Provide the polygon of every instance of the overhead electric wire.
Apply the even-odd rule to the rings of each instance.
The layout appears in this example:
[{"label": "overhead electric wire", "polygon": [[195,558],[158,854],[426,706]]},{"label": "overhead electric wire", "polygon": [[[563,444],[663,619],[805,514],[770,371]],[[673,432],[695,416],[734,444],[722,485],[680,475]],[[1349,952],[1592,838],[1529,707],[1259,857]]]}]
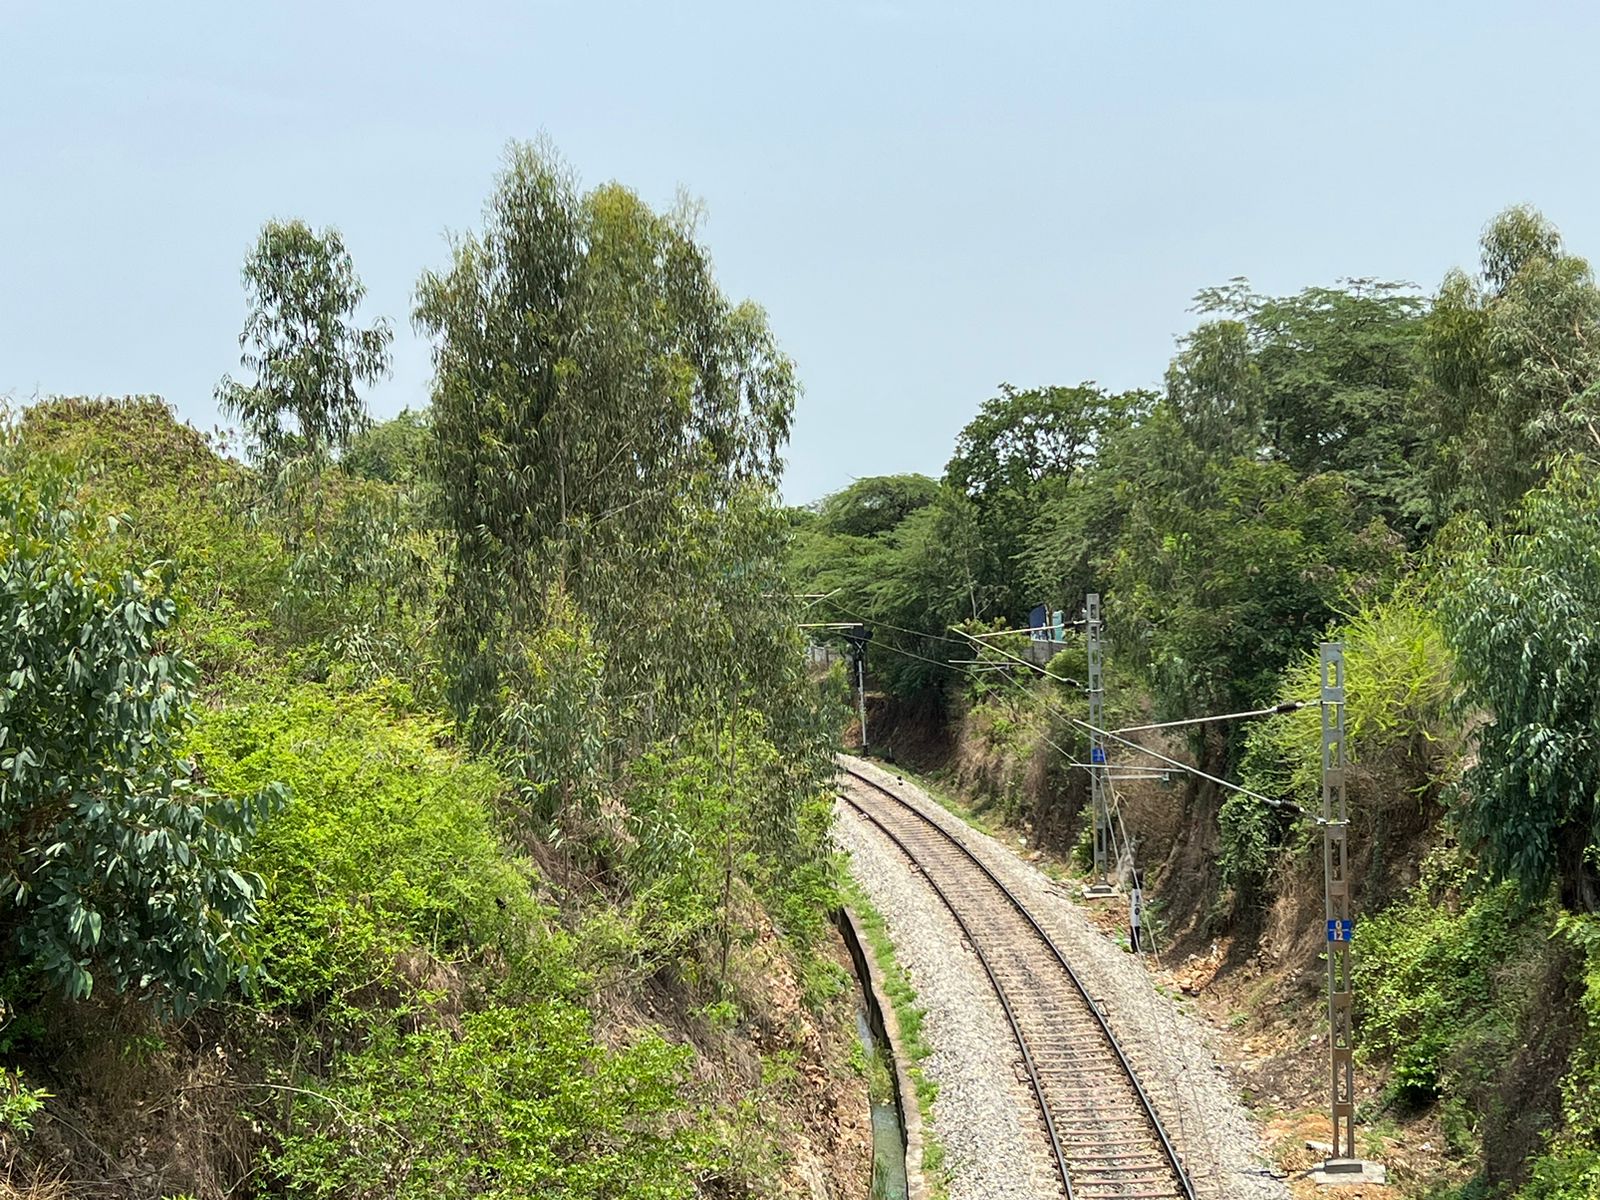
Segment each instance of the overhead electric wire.
[{"label": "overhead electric wire", "polygon": [[1024,694],[1060,718],[1085,730],[1111,739],[1138,752],[1157,759],[1171,766],[1200,777],[1275,808],[1292,812],[1317,820],[1321,819],[1309,810],[1291,801],[1267,796],[1204,771],[1199,768],[1172,758],[1120,736],[1116,732],[1096,728],[1088,722],[1056,708],[1047,701],[1023,687]]},{"label": "overhead electric wire", "polygon": [[1168,757],[1132,741],[1105,730],[1095,730],[1087,722],[1079,721],[1075,718],[1069,718],[1083,727],[1161,761],[1275,808],[1291,811],[1307,817],[1316,817],[1313,813],[1292,801],[1270,797],[1243,786],[1210,774],[1196,767]]},{"label": "overhead electric wire", "polygon": [[[1087,731],[1100,734],[1138,752],[1277,809],[1320,821],[1318,815],[1292,801],[1268,796],[1209,773],[1120,736],[1119,732],[1095,728],[1088,722],[1058,709],[1024,687],[1024,694],[1057,716]],[[1054,674],[998,647],[979,642],[971,635],[956,629],[966,639],[1003,656],[1047,678],[1087,690],[1081,681]],[[877,643],[883,649],[960,673],[979,683],[976,673],[946,661],[937,660],[885,643]],[[863,623],[874,624],[915,636],[951,642],[958,639],[903,628],[858,617]],[[1045,740],[1070,760],[1072,756],[1047,738]],[[842,606],[839,610],[850,616],[858,616]],[[1020,687],[1020,682],[1009,676],[1003,676]],[[1219,717],[1205,717],[1196,720],[1224,719]],[[1302,706],[1309,702],[1294,702]]]},{"label": "overhead electric wire", "polygon": [[[1288,801],[1276,800],[1150,750],[1110,731],[1100,730],[1101,734],[1142,753],[1148,754],[1178,769],[1194,774],[1274,807],[1285,808],[1306,816],[1314,816],[1309,811]],[[1100,765],[1107,779],[1111,811],[1116,823],[1111,833],[1114,850],[1119,829],[1123,854],[1136,881],[1139,877],[1137,863],[1122,811],[1121,799],[1112,782],[1116,777],[1105,763]],[[986,686],[972,668],[923,656],[888,643],[880,643],[881,647],[894,653],[959,673],[980,686]],[[1093,726],[1056,708],[1014,676],[1007,674],[1003,678],[1021,691],[1025,698],[1043,706],[1045,710],[1082,728],[1093,731]],[[1189,1061],[1183,1059],[1177,1071],[1198,1110],[1198,1099]],[[1092,768],[1076,760],[1072,754],[1046,734],[1040,733],[1040,738],[1074,766]],[[1216,1146],[1208,1134],[1197,1140],[1205,1143],[1214,1176],[1221,1172]],[[1006,655],[1020,664],[1054,679],[1077,684],[1072,680],[1062,680],[1013,655]],[[1153,928],[1147,926],[1153,958],[1159,964],[1160,952]],[[1179,1121],[1188,1133],[1184,1115],[1180,1110]],[[898,630],[912,635],[934,637],[908,630]],[[1158,1037],[1166,1041],[1166,1031],[1157,1029]],[[940,638],[952,642],[957,639]],[[1169,1042],[1168,1055],[1172,1056]]]},{"label": "overhead electric wire", "polygon": [[878,619],[865,617],[836,603],[832,606],[838,611],[863,624],[877,626],[912,636],[957,644],[962,644],[959,639],[938,634],[901,627]]},{"label": "overhead electric wire", "polygon": [[1157,730],[1213,722],[1248,718],[1292,712],[1319,702],[1300,700],[1254,710],[1196,717],[1121,728],[1113,732],[1126,733]]},{"label": "overhead electric wire", "polygon": [[964,675],[972,674],[969,671],[948,661],[933,659],[888,643],[872,643],[874,649],[882,649],[914,659],[943,667]]},{"label": "overhead electric wire", "polygon": [[1001,655],[1043,676],[1086,691],[1088,686],[1081,681],[1068,677],[1056,675],[1046,669],[1028,661],[997,646],[992,646],[978,640],[975,635],[955,630],[969,640],[984,649]]}]

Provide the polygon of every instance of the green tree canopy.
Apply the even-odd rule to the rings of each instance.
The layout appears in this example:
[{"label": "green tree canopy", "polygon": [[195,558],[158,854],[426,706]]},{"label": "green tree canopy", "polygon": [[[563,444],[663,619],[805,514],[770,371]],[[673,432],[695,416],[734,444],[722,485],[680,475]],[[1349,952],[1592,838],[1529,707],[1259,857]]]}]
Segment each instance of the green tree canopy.
[{"label": "green tree canopy", "polygon": [[300,220],[266,222],[241,271],[249,308],[240,340],[242,366],[255,373],[254,383],[241,383],[224,376],[215,394],[222,411],[238,417],[264,462],[305,455],[317,463],[341,451],[366,421],[366,410],[356,385],[374,382],[388,372],[391,329],[384,319],[365,329],[355,324],[355,314],[365,292],[337,230],[314,231]]},{"label": "green tree canopy", "polygon": [[1207,321],[1183,339],[1166,375],[1168,405],[1188,439],[1201,453],[1223,459],[1256,456],[1261,449],[1265,401],[1260,365],[1253,358],[1249,327],[1237,318]]},{"label": "green tree canopy", "polygon": [[1483,234],[1479,275],[1455,271],[1446,277],[1427,320],[1421,346],[1429,383],[1428,397],[1439,455],[1434,486],[1446,508],[1472,506],[1492,519],[1511,511],[1522,494],[1542,481],[1555,457],[1572,453],[1600,459],[1600,291],[1587,260],[1566,252],[1557,229],[1535,210],[1517,206],[1500,214]]},{"label": "green tree canopy", "polygon": [[[782,566],[787,521],[771,502],[796,393],[793,371],[756,305],[732,303],[721,293],[687,210],[659,214],[616,183],[583,192],[557,157],[543,147],[514,145],[486,209],[483,230],[458,239],[448,269],[422,276],[416,321],[434,340],[433,457],[445,525],[454,542],[441,631],[453,706],[479,742],[504,742],[535,775],[539,762],[579,762],[614,772],[640,748],[745,704],[762,708],[787,762],[813,770],[822,760],[801,715],[803,657]],[[593,680],[592,692],[570,694],[581,680]]]},{"label": "green tree canopy", "polygon": [[[1268,452],[1304,476],[1337,471],[1347,479],[1364,516],[1380,516],[1415,542],[1431,520],[1425,471],[1426,425],[1414,399],[1421,374],[1417,347],[1427,302],[1405,284],[1361,279],[1348,280],[1338,287],[1312,287],[1290,296],[1273,297],[1256,294],[1243,279],[1200,292],[1198,308],[1205,313],[1222,313],[1239,324],[1228,337],[1236,350],[1240,328],[1253,375],[1238,390],[1258,396],[1262,443]],[[1215,363],[1213,373],[1243,369],[1236,360],[1231,368]],[[1196,381],[1185,378],[1184,385],[1193,391]]]},{"label": "green tree canopy", "polygon": [[432,437],[428,412],[405,408],[393,418],[366,426],[353,435],[340,463],[343,470],[358,477],[412,488],[428,475],[428,455]]},{"label": "green tree canopy", "polygon": [[1272,698],[1281,669],[1315,642],[1341,603],[1383,585],[1399,563],[1399,541],[1379,520],[1363,524],[1355,510],[1347,481],[1335,474],[1300,479],[1287,465],[1239,458],[1227,463],[1206,462],[1204,486],[1190,494],[1157,485],[1145,487],[1129,513],[1112,570],[1113,602],[1107,601],[1118,650],[1145,664],[1159,711],[1173,717],[1246,708]]},{"label": "green tree canopy", "polygon": [[1147,412],[1152,396],[1142,392],[1110,394],[1088,382],[1074,387],[1045,387],[1021,391],[1002,384],[1000,395],[984,402],[977,416],[959,433],[954,453],[946,468],[946,484],[970,501],[981,532],[985,562],[969,588],[972,598],[983,600],[967,616],[1019,619],[1036,603],[1057,591],[1053,586],[1043,595],[1029,594],[1023,559],[1029,527],[1047,501],[1066,490],[1094,464],[1103,444]]},{"label": "green tree canopy", "polygon": [[858,537],[874,536],[892,530],[914,511],[934,502],[939,492],[939,484],[929,477],[917,474],[865,477],[824,498],[817,506],[821,528],[833,533]]}]

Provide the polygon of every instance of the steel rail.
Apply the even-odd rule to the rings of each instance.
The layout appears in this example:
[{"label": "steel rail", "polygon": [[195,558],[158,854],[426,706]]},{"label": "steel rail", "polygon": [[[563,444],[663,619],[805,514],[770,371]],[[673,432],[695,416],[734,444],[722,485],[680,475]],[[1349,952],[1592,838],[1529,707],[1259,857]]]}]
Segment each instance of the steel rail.
[{"label": "steel rail", "polygon": [[[1102,1011],[1058,946],[1015,894],[973,851],[935,820],[888,787],[850,767],[840,767],[841,771],[889,798],[937,832],[994,885],[1031,928],[1069,978],[1088,1009],[1137,1096],[1145,1116],[1180,1185],[1184,1200],[1197,1200],[1193,1184],[1150,1099]],[[937,882],[924,869],[923,876],[956,919],[976,953],[1012,1025],[1040,1105],[1069,1199],[1073,1197],[1068,1168],[1056,1135],[1054,1122],[1021,1030],[1002,987],[966,923]],[[890,837],[913,864],[921,865],[902,840],[872,814],[845,795],[840,797]]]},{"label": "steel rail", "polygon": [[[1068,1164],[1056,1132],[1053,1118],[1025,1036],[1003,987],[966,920],[938,882],[925,871],[921,871],[923,877],[951,914],[972,947],[1000,1002],[1022,1055],[1024,1066],[1044,1120],[1052,1151],[1068,1200],[1074,1200]],[[870,812],[848,796],[840,795],[841,799],[874,825],[898,847],[911,863],[920,867],[916,856],[897,834]]]}]

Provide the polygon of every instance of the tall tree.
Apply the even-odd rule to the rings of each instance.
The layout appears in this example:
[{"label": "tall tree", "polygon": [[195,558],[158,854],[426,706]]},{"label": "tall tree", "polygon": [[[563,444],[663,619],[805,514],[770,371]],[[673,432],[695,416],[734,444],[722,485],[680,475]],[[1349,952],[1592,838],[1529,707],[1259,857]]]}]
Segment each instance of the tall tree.
[{"label": "tall tree", "polygon": [[999,395],[984,402],[977,416],[961,431],[946,470],[946,483],[973,504],[990,564],[973,592],[983,594],[987,605],[971,616],[1020,618],[1040,598],[1027,594],[1025,572],[1020,562],[1026,531],[1046,501],[1092,464],[1105,436],[1132,421],[1149,398],[1142,393],[1111,395],[1088,382],[1074,387],[1049,387],[1021,390],[1002,384]]},{"label": "tall tree", "polygon": [[1179,351],[1167,371],[1167,401],[1189,441],[1204,455],[1227,460],[1239,456],[1254,457],[1260,452],[1263,433],[1264,398],[1260,366],[1253,358],[1248,326],[1237,318],[1206,321],[1181,341]]},{"label": "tall tree", "polygon": [[1600,291],[1587,260],[1566,252],[1558,230],[1536,210],[1518,206],[1500,214],[1483,234],[1479,275],[1454,270],[1446,277],[1425,324],[1422,345],[1438,459],[1435,486],[1446,509],[1466,504],[1493,518],[1511,511],[1520,497],[1546,477],[1552,459],[1569,453],[1600,460]]},{"label": "tall tree", "polygon": [[[523,748],[534,759],[572,761],[551,739],[606,737],[586,761],[618,762],[627,750],[727,712],[736,695],[767,709],[775,730],[794,695],[802,658],[783,580],[784,521],[771,503],[796,392],[793,370],[754,304],[730,304],[718,287],[688,211],[657,213],[616,183],[585,193],[549,149],[515,144],[486,209],[483,230],[457,240],[448,270],[424,275],[418,287],[417,324],[434,339],[433,451],[443,514],[455,541],[444,615],[445,650],[455,708],[475,738]],[[571,676],[573,655],[603,659],[590,702],[539,709],[544,690]],[[562,671],[546,669],[545,630],[567,628],[582,646],[561,649]],[[534,720],[559,708],[571,717],[560,730]]]},{"label": "tall tree", "polygon": [[240,337],[241,365],[255,374],[254,382],[241,383],[225,376],[215,392],[223,411],[240,419],[259,456],[270,465],[302,456],[317,464],[335,456],[366,423],[366,409],[356,385],[373,383],[388,373],[392,332],[385,318],[364,329],[354,320],[365,291],[338,231],[329,227],[318,233],[300,220],[266,222],[242,269],[249,311]]},{"label": "tall tree", "polygon": [[934,502],[939,494],[939,484],[926,476],[913,474],[863,478],[828,496],[818,506],[819,527],[831,533],[860,537],[877,535],[892,530],[914,511]]},{"label": "tall tree", "polygon": [[[1255,293],[1243,279],[1199,293],[1197,308],[1239,323],[1225,340],[1246,353],[1251,377],[1234,388],[1260,405],[1247,421],[1259,420],[1262,449],[1304,476],[1336,471],[1345,477],[1364,516],[1379,515],[1415,544],[1432,521],[1423,462],[1426,432],[1414,398],[1421,368],[1416,350],[1427,302],[1404,284],[1362,279],[1347,280],[1337,287],[1312,287],[1290,296],[1272,297]],[[1243,364],[1235,356],[1232,370],[1240,372]]]},{"label": "tall tree", "polygon": [[1159,711],[1174,717],[1245,708],[1272,696],[1281,669],[1315,640],[1341,602],[1382,585],[1398,564],[1400,545],[1382,521],[1362,522],[1351,501],[1349,483],[1335,473],[1300,479],[1287,465],[1242,458],[1203,463],[1204,484],[1184,491],[1147,475],[1120,537],[1111,578],[1113,597],[1107,609],[1119,645],[1146,667]]}]

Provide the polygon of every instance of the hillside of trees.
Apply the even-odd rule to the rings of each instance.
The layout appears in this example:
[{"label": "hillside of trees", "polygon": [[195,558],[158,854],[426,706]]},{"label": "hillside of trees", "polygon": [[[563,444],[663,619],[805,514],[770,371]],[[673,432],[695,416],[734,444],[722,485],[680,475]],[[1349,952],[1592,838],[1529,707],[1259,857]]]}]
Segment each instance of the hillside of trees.
[{"label": "hillside of trees", "polygon": [[[1296,810],[1321,807],[1317,643],[1345,643],[1354,767],[1350,789],[1357,876],[1358,1063],[1380,1086],[1359,1115],[1413,1194],[1558,1200],[1600,1196],[1600,286],[1542,214],[1513,207],[1487,225],[1476,266],[1452,272],[1434,292],[1367,278],[1267,297],[1240,278],[1204,291],[1158,389],[1113,393],[1092,384],[999,389],[959,434],[942,477],[867,477],[789,517],[796,590],[821,596],[811,620],[868,623],[872,748],[925,771],[1034,843],[1082,851],[1087,833],[1086,741],[1082,635],[1068,634],[1046,673],[1020,663],[1021,635],[975,638],[1025,626],[1036,604],[1076,616],[1087,592],[1102,592],[1109,629],[1107,718],[1118,727],[1312,702],[1265,718],[1185,725],[1143,743],[1277,804],[1177,771],[1175,781],[1117,785],[1127,838],[1178,951],[1220,957],[1218,979],[1233,979],[1245,1033],[1289,1027],[1310,1067],[1298,1084],[1314,1110],[1325,1081],[1305,1047],[1321,1028],[1321,836]],[[1408,1177],[1398,1139],[1406,1130],[1444,1151],[1442,1163]],[[1161,767],[1118,745],[1113,758]]]},{"label": "hillside of trees", "polygon": [[1593,1200],[1600,1176],[1600,286],[1543,215],[1516,207],[1488,224],[1477,260],[1434,290],[1363,278],[1274,298],[1239,280],[1199,293],[1196,322],[1151,390],[1001,386],[959,434],[943,476],[872,476],[803,509],[777,499],[798,379],[759,307],[722,294],[689,207],[658,213],[618,183],[585,189],[548,146],[513,145],[476,227],[418,280],[411,320],[432,345],[428,404],[374,423],[362,394],[388,371],[393,324],[360,318],[364,287],[337,231],[271,220],[245,258],[239,371],[215,390],[233,431],[198,433],[158,397],[41,397],[0,414],[0,1186],[27,1197],[671,1198],[864,1195],[866,1097],[847,978],[829,926],[843,869],[829,842],[833,754],[853,718],[842,672],[808,673],[803,625],[868,623],[873,749],[928,774],[1031,845],[1082,858],[1086,835],[1081,634],[1068,630],[1045,671],[1019,662],[1034,606],[1076,614],[1085,592],[1102,592],[1109,624],[1108,720],[1122,726],[1281,707],[1278,713],[1141,734],[1143,745],[1202,771],[1118,786],[1120,849],[1149,885],[1151,924],[1178,960],[1202,963],[1247,1035],[1296,1045],[1249,1069],[1316,1107],[1322,906],[1317,705],[1317,642],[1342,640],[1348,653],[1362,1123],[1406,1190],[1438,1200]]},{"label": "hillside of trees", "polygon": [[839,698],[809,682],[786,580],[787,525],[774,494],[797,385],[758,307],[723,296],[688,212],[657,213],[615,183],[584,191],[548,148],[513,146],[476,229],[419,280],[413,319],[431,341],[436,372],[428,408],[374,425],[361,392],[387,370],[391,325],[358,320],[363,285],[336,231],[269,221],[245,261],[240,371],[216,389],[237,436],[202,436],[157,399],[45,398],[4,415],[0,443],[0,1174],[7,1194],[41,1197],[714,1197],[857,1194],[864,1190],[866,1086],[853,1066],[850,982],[830,944],[837,866],[826,842]]}]

